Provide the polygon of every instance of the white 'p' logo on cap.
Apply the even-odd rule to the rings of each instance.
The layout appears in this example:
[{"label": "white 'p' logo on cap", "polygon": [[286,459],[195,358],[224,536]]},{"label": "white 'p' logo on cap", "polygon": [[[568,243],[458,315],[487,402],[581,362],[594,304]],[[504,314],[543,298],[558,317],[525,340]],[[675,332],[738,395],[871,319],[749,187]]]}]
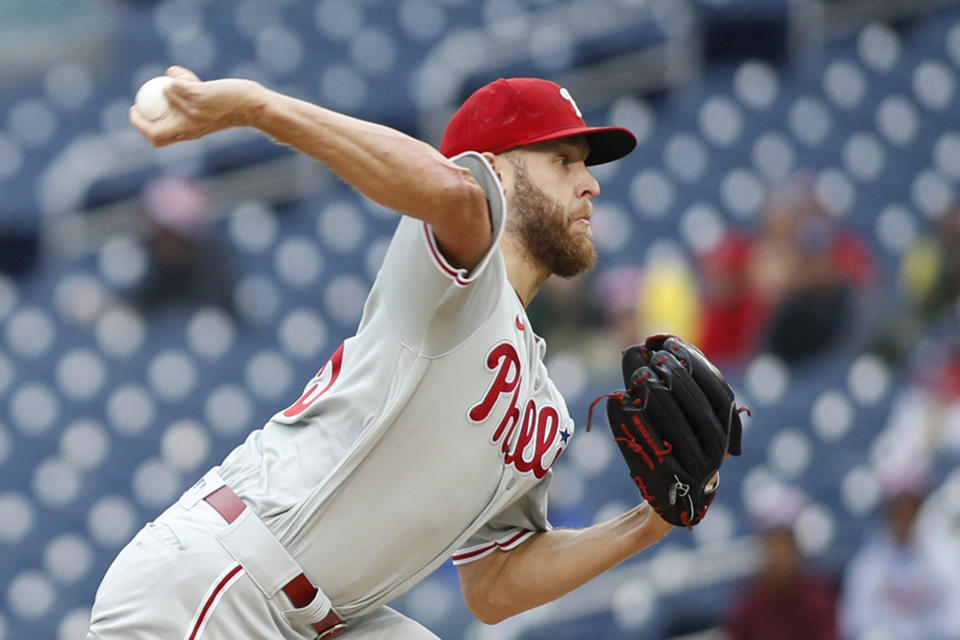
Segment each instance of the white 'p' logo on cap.
[{"label": "white 'p' logo on cap", "polygon": [[582,114],[575,101],[569,91],[565,88],[561,88],[559,94],[560,92],[561,97],[568,101],[571,105],[575,112],[578,118],[582,118]]}]

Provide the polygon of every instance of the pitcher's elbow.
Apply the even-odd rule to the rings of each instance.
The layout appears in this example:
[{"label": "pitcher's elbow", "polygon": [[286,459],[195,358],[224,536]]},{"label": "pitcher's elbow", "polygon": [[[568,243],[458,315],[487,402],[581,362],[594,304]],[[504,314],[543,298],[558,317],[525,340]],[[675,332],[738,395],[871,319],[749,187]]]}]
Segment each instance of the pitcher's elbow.
[{"label": "pitcher's elbow", "polygon": [[466,603],[471,612],[477,619],[485,624],[495,625],[523,611],[512,604],[499,602],[494,598],[479,594],[475,594],[471,597],[467,598]]},{"label": "pitcher's elbow", "polygon": [[488,625],[495,625],[512,616],[504,610],[493,607],[475,607],[471,606],[470,609],[474,616],[481,622]]}]

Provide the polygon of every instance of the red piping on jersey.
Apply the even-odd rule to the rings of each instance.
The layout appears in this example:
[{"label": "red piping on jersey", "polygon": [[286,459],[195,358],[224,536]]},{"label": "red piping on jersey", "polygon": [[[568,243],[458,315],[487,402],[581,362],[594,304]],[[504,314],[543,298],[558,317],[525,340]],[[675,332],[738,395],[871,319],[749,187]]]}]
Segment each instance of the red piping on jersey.
[{"label": "red piping on jersey", "polygon": [[533,533],[533,531],[527,530],[523,530],[513,536],[505,541],[495,541],[481,547],[465,553],[452,555],[452,559],[457,562],[470,559],[488,552],[496,548],[505,549],[520,540],[520,539]]},{"label": "red piping on jersey", "polygon": [[496,542],[489,544],[485,546],[463,554],[456,554],[452,557],[454,561],[459,561],[469,559],[489,551],[498,546]]},{"label": "red piping on jersey", "polygon": [[532,532],[528,530],[525,530],[518,533],[505,542],[496,542],[497,546],[504,548],[508,547],[520,539],[521,537],[529,535]]},{"label": "red piping on jersey", "polygon": [[242,566],[237,564],[219,583],[204,603],[197,620],[187,640],[195,640],[213,603],[221,592],[236,575],[236,574],[242,570]]},{"label": "red piping on jersey", "polygon": [[440,251],[436,243],[436,240],[429,225],[424,222],[423,227],[427,242],[435,262],[446,275],[455,281],[458,285],[463,286],[470,284],[470,280],[463,279],[462,275],[462,271],[454,268],[450,265]]}]

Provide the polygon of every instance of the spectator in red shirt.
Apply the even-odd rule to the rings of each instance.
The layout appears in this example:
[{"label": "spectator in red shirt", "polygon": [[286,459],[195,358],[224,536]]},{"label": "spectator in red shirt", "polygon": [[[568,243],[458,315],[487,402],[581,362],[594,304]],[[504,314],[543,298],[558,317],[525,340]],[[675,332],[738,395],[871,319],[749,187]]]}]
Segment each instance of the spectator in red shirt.
[{"label": "spectator in red shirt", "polygon": [[773,310],[764,348],[791,363],[798,363],[838,345],[849,345],[858,340],[865,320],[862,306],[870,298],[877,275],[876,264],[866,244],[823,205],[816,195],[811,176],[801,172],[772,195],[761,214],[761,224],[752,255],[753,280]]},{"label": "spectator in red shirt", "polygon": [[739,232],[729,232],[721,242],[700,257],[699,263],[702,282],[702,334],[700,338],[700,345],[705,354],[718,366],[735,367],[743,364],[757,353],[765,336],[770,313],[769,307],[760,290],[752,281],[750,267],[753,239]]},{"label": "spectator in red shirt", "polygon": [[731,640],[839,640],[837,628],[837,594],[827,581],[809,571],[797,545],[791,528],[787,526],[775,526],[762,533],[762,552],[758,575],[740,593],[725,626]]}]

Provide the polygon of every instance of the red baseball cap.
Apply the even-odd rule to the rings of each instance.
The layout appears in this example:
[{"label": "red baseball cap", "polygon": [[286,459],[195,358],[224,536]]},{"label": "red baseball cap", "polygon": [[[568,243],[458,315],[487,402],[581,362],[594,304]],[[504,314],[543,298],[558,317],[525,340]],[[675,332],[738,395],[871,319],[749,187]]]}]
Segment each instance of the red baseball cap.
[{"label": "red baseball cap", "polygon": [[563,138],[584,135],[591,149],[585,164],[596,165],[619,159],[632,151],[638,142],[630,130],[618,127],[588,127],[569,92],[558,84],[538,78],[512,78],[497,80],[480,88],[470,96],[451,118],[440,144],[440,151],[448,158],[466,151],[499,153],[517,147]]}]

